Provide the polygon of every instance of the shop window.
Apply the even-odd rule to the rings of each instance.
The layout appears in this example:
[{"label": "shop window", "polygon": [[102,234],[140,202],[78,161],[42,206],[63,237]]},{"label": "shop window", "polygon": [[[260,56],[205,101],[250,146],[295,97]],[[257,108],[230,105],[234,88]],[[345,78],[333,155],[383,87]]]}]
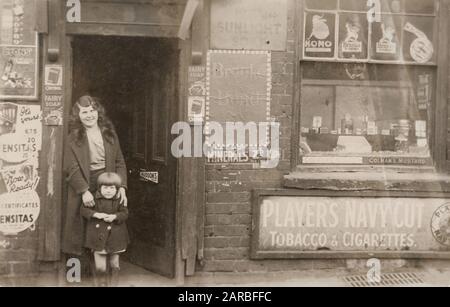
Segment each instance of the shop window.
[{"label": "shop window", "polygon": [[301,163],[306,164],[386,164],[431,165],[431,140],[433,136],[433,115],[436,73],[437,1],[430,0],[410,1],[388,0],[380,1],[372,21],[368,15],[367,1],[351,0],[321,1],[305,1],[301,70],[300,107],[300,145]]}]

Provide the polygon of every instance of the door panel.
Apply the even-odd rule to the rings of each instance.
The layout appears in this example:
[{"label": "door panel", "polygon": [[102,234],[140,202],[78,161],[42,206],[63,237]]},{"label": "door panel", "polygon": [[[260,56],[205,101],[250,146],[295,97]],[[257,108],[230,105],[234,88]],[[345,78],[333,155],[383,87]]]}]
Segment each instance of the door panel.
[{"label": "door panel", "polygon": [[[168,42],[162,44],[159,62],[142,76],[143,86],[136,89],[142,92],[134,106],[133,151],[132,158],[128,161],[129,173],[129,206],[130,216],[128,226],[130,231],[131,243],[128,253],[128,257],[131,262],[150,270],[169,277],[174,277],[175,271],[175,224],[176,202],[176,182],[177,162],[170,152],[172,137],[170,133],[170,128],[177,118],[178,110],[178,50],[175,42]],[[144,179],[140,176],[150,172],[158,174],[158,183]]]}]

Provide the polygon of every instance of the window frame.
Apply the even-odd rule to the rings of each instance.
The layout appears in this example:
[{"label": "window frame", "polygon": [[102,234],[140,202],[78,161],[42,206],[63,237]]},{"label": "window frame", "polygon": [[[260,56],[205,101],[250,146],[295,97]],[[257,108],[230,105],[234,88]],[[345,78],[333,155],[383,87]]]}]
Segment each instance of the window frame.
[{"label": "window frame", "polygon": [[[404,62],[364,60],[365,61],[358,60],[350,61],[350,63],[359,63],[363,62],[376,64],[401,65],[409,66],[424,65],[435,67],[436,74],[434,100],[432,103],[431,118],[430,144],[429,144],[431,155],[435,169],[441,173],[446,173],[450,168],[450,161],[447,160],[447,144],[450,140],[447,131],[447,121],[450,116],[447,115],[447,104],[449,76],[448,57],[448,44],[449,40],[445,30],[438,31],[440,29],[449,29],[448,17],[450,0],[436,0],[437,4],[435,17],[436,19],[434,29],[437,30],[434,34],[436,61],[430,64],[423,64]],[[306,165],[301,163],[300,143],[301,129],[301,93],[303,69],[302,63],[310,61],[319,62],[344,63],[349,63],[349,60],[335,59],[326,61],[320,59],[312,60],[303,58],[304,48],[304,24],[306,0],[296,1],[296,6],[295,27],[297,32],[295,53],[296,63],[294,70],[294,88],[293,109],[291,154],[291,170],[294,171],[300,167]],[[359,166],[370,168],[372,166],[363,164]],[[340,168],[349,166],[341,165],[332,165]],[[392,165],[397,169],[403,167],[400,165]]]}]

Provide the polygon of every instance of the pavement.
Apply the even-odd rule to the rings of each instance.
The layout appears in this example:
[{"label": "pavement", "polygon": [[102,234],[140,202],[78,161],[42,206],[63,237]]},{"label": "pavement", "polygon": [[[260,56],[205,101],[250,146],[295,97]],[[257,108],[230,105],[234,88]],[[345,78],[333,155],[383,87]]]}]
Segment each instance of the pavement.
[{"label": "pavement", "polygon": [[[365,274],[356,275],[348,270],[344,269],[271,272],[248,272],[244,273],[222,272],[198,272],[194,277],[185,277],[184,281],[166,278],[129,263],[123,262],[119,286],[124,287],[349,287],[353,286],[344,277],[353,277],[366,280]],[[450,267],[448,268],[406,268],[393,270],[382,274],[383,281],[387,275],[388,281],[393,273],[399,274],[403,276],[416,276],[420,282],[410,284],[395,281],[387,286],[406,287],[450,287]],[[33,286],[43,287],[54,286],[76,286],[82,287],[94,285],[90,279],[81,284],[67,284],[63,281],[55,279],[55,275],[44,274],[36,277],[10,280],[0,280],[0,286],[12,287]],[[375,283],[370,286],[380,286]]]}]

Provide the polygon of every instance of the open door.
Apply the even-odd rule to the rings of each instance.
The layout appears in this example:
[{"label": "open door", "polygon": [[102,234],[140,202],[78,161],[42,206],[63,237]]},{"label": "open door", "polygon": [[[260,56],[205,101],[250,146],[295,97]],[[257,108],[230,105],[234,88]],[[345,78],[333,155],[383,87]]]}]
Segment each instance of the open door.
[{"label": "open door", "polygon": [[74,100],[87,93],[100,98],[117,131],[129,173],[128,180],[129,216],[128,225],[131,243],[123,259],[156,273],[169,277],[175,276],[176,235],[176,205],[177,161],[170,152],[172,137],[170,131],[173,122],[177,121],[178,109],[178,86],[179,52],[177,39],[130,37],[78,36],[73,38],[73,94]]},{"label": "open door", "polygon": [[158,65],[152,65],[152,69],[145,71],[142,79],[141,88],[136,90],[142,91],[142,95],[135,95],[133,118],[133,148],[131,158],[128,162],[129,174],[129,205],[130,217],[128,223],[132,241],[128,253],[129,261],[135,264],[162,275],[173,278],[175,274],[175,246],[177,178],[177,161],[170,152],[172,137],[170,132],[172,124],[177,120],[178,108],[178,51],[176,41],[166,42],[160,46],[159,61]]}]

